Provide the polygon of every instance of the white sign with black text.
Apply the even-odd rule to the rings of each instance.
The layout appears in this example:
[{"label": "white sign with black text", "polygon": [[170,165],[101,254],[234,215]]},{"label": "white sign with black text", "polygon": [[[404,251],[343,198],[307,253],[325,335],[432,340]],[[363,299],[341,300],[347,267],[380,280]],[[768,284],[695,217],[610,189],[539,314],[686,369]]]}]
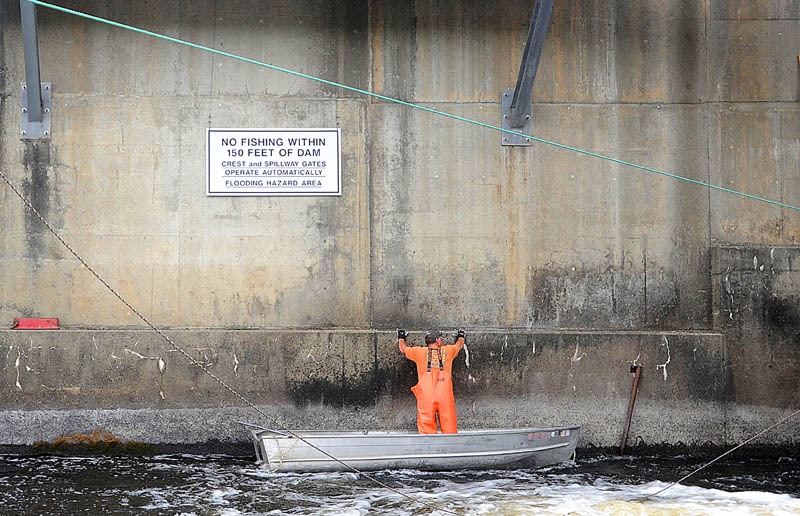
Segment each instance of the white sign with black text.
[{"label": "white sign with black text", "polygon": [[207,196],[342,196],[340,129],[231,129],[207,128]]}]

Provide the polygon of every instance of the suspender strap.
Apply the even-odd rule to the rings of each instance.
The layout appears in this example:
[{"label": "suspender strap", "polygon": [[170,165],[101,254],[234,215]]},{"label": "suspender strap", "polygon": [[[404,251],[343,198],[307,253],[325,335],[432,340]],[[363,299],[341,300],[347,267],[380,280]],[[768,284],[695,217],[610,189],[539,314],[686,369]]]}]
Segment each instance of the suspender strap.
[{"label": "suspender strap", "polygon": [[[428,346],[427,353],[427,371],[430,372],[431,370],[432,353],[432,349]],[[440,372],[444,370],[442,356],[442,351],[443,350],[439,349],[437,354],[438,358]]]}]

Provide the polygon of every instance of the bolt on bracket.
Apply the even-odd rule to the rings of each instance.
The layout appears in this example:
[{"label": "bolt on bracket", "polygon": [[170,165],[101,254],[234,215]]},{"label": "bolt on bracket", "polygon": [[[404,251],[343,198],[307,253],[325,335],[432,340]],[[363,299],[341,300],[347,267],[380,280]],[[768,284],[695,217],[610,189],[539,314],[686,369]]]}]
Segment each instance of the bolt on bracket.
[{"label": "bolt on bracket", "polygon": [[501,146],[531,146],[531,138],[522,135],[527,135],[531,134],[532,124],[532,118],[530,115],[530,103],[528,106],[528,111],[523,126],[517,127],[512,126],[513,121],[512,102],[514,93],[514,89],[503,89],[501,97],[501,107],[502,129],[516,133],[523,133],[521,134],[514,134],[503,131],[501,134]]},{"label": "bolt on bracket", "polygon": [[21,86],[21,106],[20,133],[21,139],[49,139],[51,132],[51,123],[52,87],[51,83],[41,83],[40,87],[41,109],[41,120],[37,121],[31,120],[32,107],[35,113],[37,106],[29,106],[29,98],[27,85],[24,81]]}]

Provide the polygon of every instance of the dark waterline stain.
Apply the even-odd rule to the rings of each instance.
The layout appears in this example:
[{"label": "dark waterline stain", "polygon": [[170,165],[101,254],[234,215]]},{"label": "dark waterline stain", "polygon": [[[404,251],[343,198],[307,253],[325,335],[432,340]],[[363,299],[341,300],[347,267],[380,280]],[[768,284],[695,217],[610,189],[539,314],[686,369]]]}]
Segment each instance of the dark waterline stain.
[{"label": "dark waterline stain", "polygon": [[[36,210],[45,220],[49,220],[50,209],[51,191],[49,172],[51,168],[51,151],[49,142],[40,142],[26,141],[23,157],[23,165],[26,171],[26,176],[22,183],[22,192]],[[25,210],[25,231],[28,254],[30,258],[37,259],[45,257],[46,253],[46,245],[43,236],[46,228],[35,214],[30,210]]]}]

